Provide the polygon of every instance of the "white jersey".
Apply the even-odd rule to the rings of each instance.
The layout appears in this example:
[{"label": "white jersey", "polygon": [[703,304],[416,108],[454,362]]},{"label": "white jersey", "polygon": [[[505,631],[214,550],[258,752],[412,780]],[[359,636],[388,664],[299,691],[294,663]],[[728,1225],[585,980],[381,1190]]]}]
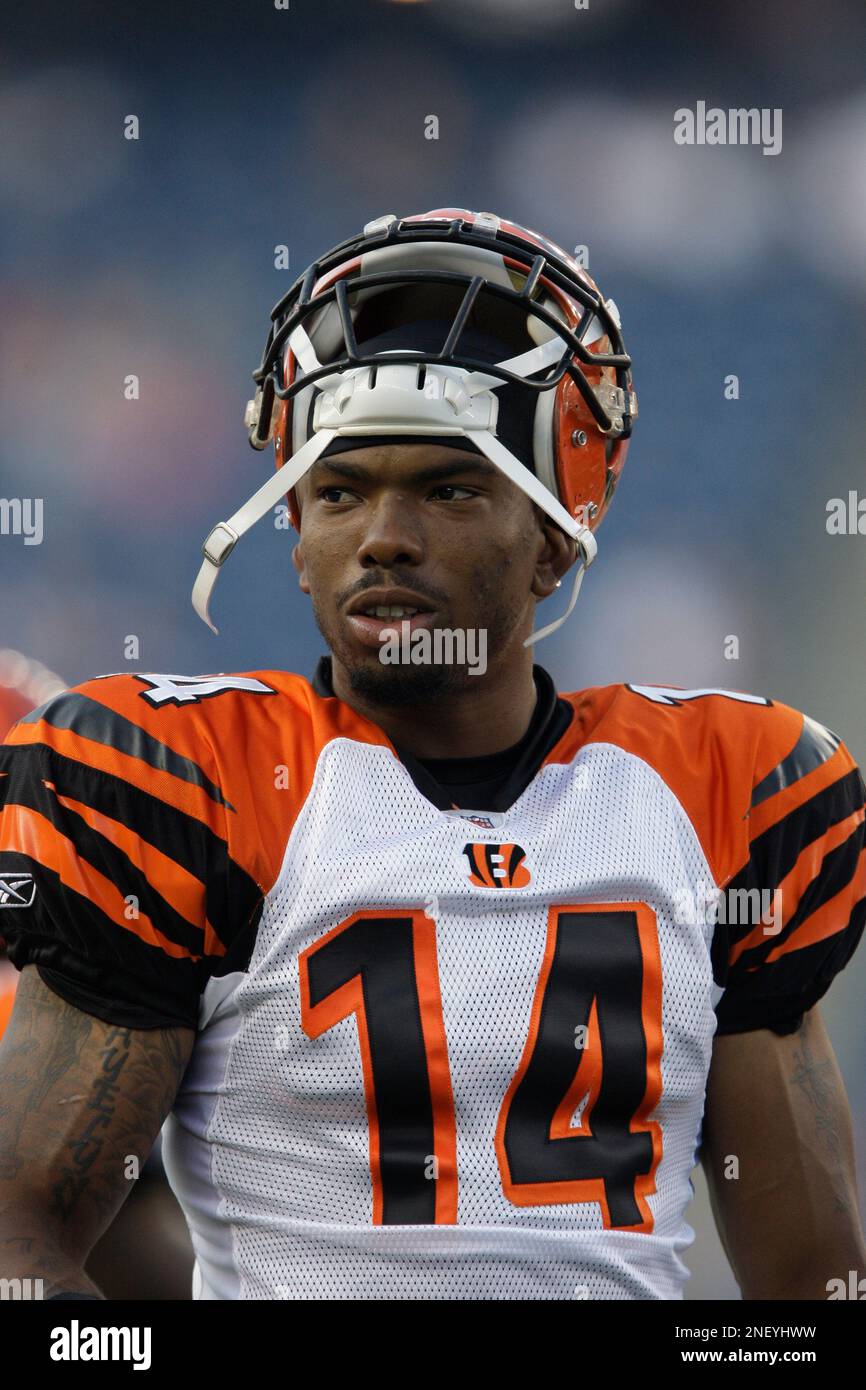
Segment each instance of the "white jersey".
[{"label": "white jersey", "polygon": [[[789,1025],[820,996],[857,943],[864,917],[863,782],[843,743],[813,720],[754,696],[616,685],[559,697],[571,706],[569,725],[507,810],[444,808],[427,798],[382,730],[294,674],[264,671],[237,677],[111,676],[62,695],[13,730],[7,798],[33,799],[24,764],[35,743],[56,791],[68,775],[78,804],[91,786],[92,823],[64,827],[79,849],[79,880],[93,880],[92,954],[76,988],[75,947],[55,924],[56,952],[44,949],[46,912],[57,924],[64,885],[44,869],[39,918],[9,941],[16,964],[34,959],[51,987],[102,1017],[134,1027],[186,1023],[198,1030],[191,1060],[164,1132],[163,1161],[190,1228],[196,1254],[195,1297],[209,1299],[680,1299],[687,1272],[681,1257],[694,1235],[686,1219],[715,1032]],[[93,834],[111,839],[116,822],[146,910],[134,925],[123,920],[93,863]],[[17,813],[0,834],[0,870],[56,864],[47,827],[42,854]],[[725,891],[773,891],[785,881],[784,916],[737,922],[718,910]],[[93,965],[108,938],[102,988]]]}]

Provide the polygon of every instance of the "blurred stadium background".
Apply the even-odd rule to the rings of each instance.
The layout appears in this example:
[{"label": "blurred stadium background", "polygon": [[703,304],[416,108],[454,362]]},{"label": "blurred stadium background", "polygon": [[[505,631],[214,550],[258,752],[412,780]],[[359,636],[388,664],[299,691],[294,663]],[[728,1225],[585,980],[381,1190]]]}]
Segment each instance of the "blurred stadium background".
[{"label": "blurred stadium background", "polygon": [[[292,0],[289,9],[228,3],[136,7],[39,1],[5,15],[0,43],[0,285],[4,307],[0,325],[0,498],[44,498],[43,543],[0,534],[0,646],[19,650],[72,683],[121,668],[190,673],[286,667],[310,675],[323,645],[290,563],[291,535],[262,524],[238,549],[216,593],[217,639],[195,617],[188,598],[206,533],[248,496],[273,463],[247,446],[241,420],[273,304],[312,258],[384,212],[407,214],[446,204],[497,211],[589,253],[589,269],[621,308],[641,413],[617,502],[600,532],[600,552],[571,621],[538,651],[562,690],[622,680],[750,689],[798,706],[840,733],[866,766],[866,536],[826,533],[827,500],[866,488],[863,453],[866,266],[866,11],[853,0],[731,0],[722,7],[661,0],[490,0]],[[863,1199],[866,1188],[866,948],[861,948],[822,1006],[852,1101]],[[673,111],[696,104],[783,109],[783,148],[677,146]],[[738,1298],[697,1173],[688,1298]],[[140,401],[123,399],[128,372],[141,379]],[[274,246],[289,246],[290,270],[274,270]],[[127,115],[139,116],[140,140],[122,138]],[[724,377],[739,376],[739,400],[725,400]],[[724,658],[727,636],[739,637],[739,660]],[[127,636],[139,637],[140,659],[126,661]],[[439,139],[424,138],[428,115],[439,117]]]}]

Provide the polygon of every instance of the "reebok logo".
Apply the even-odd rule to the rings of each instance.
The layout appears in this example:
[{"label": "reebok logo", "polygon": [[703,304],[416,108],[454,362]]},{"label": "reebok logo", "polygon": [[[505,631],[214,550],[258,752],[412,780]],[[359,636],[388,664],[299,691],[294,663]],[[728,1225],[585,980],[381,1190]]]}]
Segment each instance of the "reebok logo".
[{"label": "reebok logo", "polygon": [[31,873],[17,873],[0,874],[0,908],[7,907],[30,907],[34,901],[36,888],[35,881]]}]

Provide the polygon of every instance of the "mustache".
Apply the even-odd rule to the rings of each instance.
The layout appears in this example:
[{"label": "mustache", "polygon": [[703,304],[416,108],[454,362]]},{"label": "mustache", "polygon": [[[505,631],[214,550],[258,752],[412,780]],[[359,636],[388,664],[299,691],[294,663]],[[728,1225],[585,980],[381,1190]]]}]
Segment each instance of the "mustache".
[{"label": "mustache", "polygon": [[419,586],[415,577],[410,574],[404,575],[395,570],[383,575],[368,574],[363,582],[340,596],[339,605],[341,607],[372,589],[381,588],[403,588],[411,591],[430,604],[441,606],[449,602],[449,596],[440,590]]}]

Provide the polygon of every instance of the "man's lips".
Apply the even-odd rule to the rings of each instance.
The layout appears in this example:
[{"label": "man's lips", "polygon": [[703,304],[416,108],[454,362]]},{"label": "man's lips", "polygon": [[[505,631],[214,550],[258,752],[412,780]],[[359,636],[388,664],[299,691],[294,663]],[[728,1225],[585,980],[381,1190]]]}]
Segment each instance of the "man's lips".
[{"label": "man's lips", "polygon": [[[382,646],[383,634],[395,632],[401,639],[405,632],[410,638],[414,631],[431,628],[435,620],[435,612],[425,598],[408,588],[381,585],[367,590],[353,599],[346,616],[352,630],[362,644],[378,650]],[[415,608],[419,610],[411,616],[407,614],[382,616],[369,616],[365,610],[379,607]]]},{"label": "man's lips", "polygon": [[362,612],[347,614],[347,620],[355,635],[362,644],[378,650],[382,645],[382,634],[387,631],[395,633],[401,639],[405,630],[410,637],[416,630],[433,628],[437,614],[431,610],[417,613],[411,617],[397,617],[381,618],[368,616]]},{"label": "man's lips", "polygon": [[425,597],[408,588],[381,585],[368,588],[351,600],[348,606],[349,613],[363,613],[372,608],[384,607],[391,608],[395,607],[416,609],[420,611],[431,611],[431,605]]}]

